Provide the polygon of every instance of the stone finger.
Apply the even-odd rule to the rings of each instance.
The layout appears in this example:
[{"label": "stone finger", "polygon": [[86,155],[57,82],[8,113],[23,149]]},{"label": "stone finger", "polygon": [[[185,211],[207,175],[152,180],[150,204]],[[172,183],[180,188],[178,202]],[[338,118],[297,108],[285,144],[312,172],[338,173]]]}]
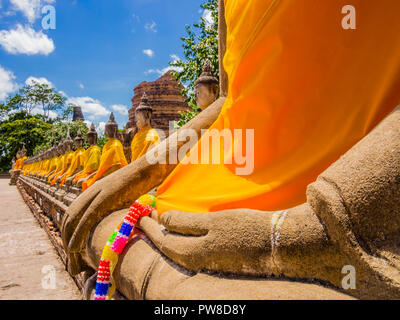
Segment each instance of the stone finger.
[{"label": "stone finger", "polygon": [[192,213],[176,211],[168,211],[161,216],[160,221],[165,227],[168,231],[182,234],[187,235],[199,236],[206,235],[210,229],[211,224],[210,224],[212,216],[206,213]]}]

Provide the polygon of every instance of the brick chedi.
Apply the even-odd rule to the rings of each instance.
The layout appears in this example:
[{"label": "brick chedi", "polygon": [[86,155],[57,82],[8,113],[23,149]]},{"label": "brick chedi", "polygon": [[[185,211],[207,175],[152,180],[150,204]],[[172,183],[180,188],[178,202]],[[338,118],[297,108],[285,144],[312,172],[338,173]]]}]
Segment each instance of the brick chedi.
[{"label": "brick chedi", "polygon": [[181,94],[183,87],[181,83],[175,81],[171,72],[168,72],[154,82],[147,82],[145,81],[139,84],[134,90],[134,95],[132,99],[132,107],[129,111],[129,121],[126,127],[131,128],[135,127],[135,110],[140,102],[144,92],[146,92],[148,99],[148,104],[152,107],[153,111],[151,124],[154,129],[163,129],[168,136],[169,124],[170,121],[174,121],[179,119],[179,112],[190,110],[184,98]]}]

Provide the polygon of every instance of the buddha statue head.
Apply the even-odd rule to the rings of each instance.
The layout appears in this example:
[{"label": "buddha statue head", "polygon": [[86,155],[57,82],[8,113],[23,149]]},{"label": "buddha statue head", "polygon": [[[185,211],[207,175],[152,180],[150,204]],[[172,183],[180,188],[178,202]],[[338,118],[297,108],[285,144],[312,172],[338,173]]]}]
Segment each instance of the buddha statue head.
[{"label": "buddha statue head", "polygon": [[70,131],[68,128],[67,136],[64,142],[64,148],[65,152],[71,151],[73,147],[74,142],[73,141],[70,136]]},{"label": "buddha statue head", "polygon": [[84,143],[84,139],[82,138],[82,134],[80,130],[78,130],[77,135],[74,140],[74,144],[76,149],[82,148]]},{"label": "buddha statue head", "polygon": [[212,69],[211,62],[207,59],[204,63],[203,67],[203,71],[200,77],[196,80],[195,84],[194,93],[197,106],[203,110],[213,103],[218,98],[219,92],[219,83],[218,78],[214,77]]},{"label": "buddha statue head", "polygon": [[25,143],[23,143],[23,148],[21,150],[21,157],[26,157],[27,153],[27,151],[25,147]]},{"label": "buddha statue head", "polygon": [[64,140],[62,137],[57,147],[57,151],[59,155],[61,155],[65,153],[64,146]]},{"label": "buddha statue head", "polygon": [[146,93],[147,92],[144,92],[140,103],[136,109],[135,110],[135,119],[136,125],[139,130],[146,126],[149,126],[151,123],[151,119],[153,110],[151,106],[148,103],[148,99]]},{"label": "buddha statue head", "polygon": [[89,132],[87,134],[86,139],[87,137],[87,142],[89,145],[90,146],[95,145],[97,144],[97,140],[98,136],[97,132],[96,132],[94,123],[92,123]]},{"label": "buddha statue head", "polygon": [[108,138],[117,138],[118,132],[118,125],[115,121],[115,118],[112,112],[111,112],[109,120],[106,124],[105,127],[105,136]]}]

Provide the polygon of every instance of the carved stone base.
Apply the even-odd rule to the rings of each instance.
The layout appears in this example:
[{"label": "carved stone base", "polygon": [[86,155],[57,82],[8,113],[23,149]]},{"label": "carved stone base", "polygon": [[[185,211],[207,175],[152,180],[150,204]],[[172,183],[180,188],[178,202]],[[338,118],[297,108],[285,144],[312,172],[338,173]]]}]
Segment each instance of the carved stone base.
[{"label": "carved stone base", "polygon": [[68,193],[64,196],[63,202],[65,205],[70,206],[74,200],[79,196],[73,193],[74,192],[70,192]]},{"label": "carved stone base", "polygon": [[54,196],[58,201],[63,202],[63,200],[66,194],[67,194],[65,186],[62,187],[55,192]]},{"label": "carved stone base", "polygon": [[18,179],[19,175],[20,177],[21,170],[11,170],[10,172],[11,178],[9,184],[10,185],[16,185],[16,183]]}]

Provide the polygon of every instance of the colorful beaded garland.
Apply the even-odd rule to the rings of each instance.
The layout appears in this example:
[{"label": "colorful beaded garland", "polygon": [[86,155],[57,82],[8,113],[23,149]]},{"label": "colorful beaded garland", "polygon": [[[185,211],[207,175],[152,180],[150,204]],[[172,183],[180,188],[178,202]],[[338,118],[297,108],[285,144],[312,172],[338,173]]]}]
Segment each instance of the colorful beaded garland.
[{"label": "colorful beaded garland", "polygon": [[156,197],[149,195],[143,195],[130,207],[129,212],[118,227],[112,234],[108,240],[103,250],[99,265],[95,292],[94,296],[94,300],[110,300],[115,292],[115,285],[112,279],[112,275],[120,255],[133,235],[137,223],[141,217],[149,216],[156,205]]}]

